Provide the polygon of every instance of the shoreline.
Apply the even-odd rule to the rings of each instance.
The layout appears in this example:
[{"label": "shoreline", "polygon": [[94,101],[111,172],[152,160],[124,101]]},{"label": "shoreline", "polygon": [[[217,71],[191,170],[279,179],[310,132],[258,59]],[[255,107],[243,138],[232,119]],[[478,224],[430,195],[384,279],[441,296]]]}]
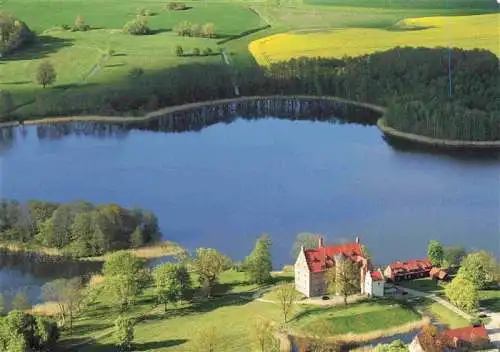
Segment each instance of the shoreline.
[{"label": "shoreline", "polygon": [[[85,262],[103,262],[113,253],[118,251],[111,251],[106,253],[101,256],[89,257],[84,257],[74,258],[66,255],[60,250],[56,248],[23,246],[22,244],[10,243],[5,242],[0,244],[0,251],[3,250],[15,253],[25,253],[31,255],[45,256],[62,260],[69,259],[84,263]],[[142,259],[151,260],[171,256],[178,254],[183,250],[181,246],[174,242],[165,240],[156,243],[137,248],[122,249],[122,251],[130,252]]]},{"label": "shoreline", "polygon": [[319,100],[330,101],[349,104],[355,106],[368,109],[380,114],[381,116],[376,123],[377,128],[386,136],[392,138],[421,145],[444,149],[500,149],[500,141],[479,141],[453,140],[434,138],[416,134],[400,131],[389,126],[385,122],[384,116],[386,108],[378,105],[351,100],[333,96],[286,95],[272,95],[268,96],[250,96],[189,103],[164,108],[150,112],[138,117],[116,116],[83,115],[79,116],[63,116],[45,117],[37,119],[29,120],[12,121],[0,123],[0,129],[4,128],[17,127],[25,125],[32,126],[47,124],[54,124],[80,122],[109,123],[125,124],[129,123],[150,121],[161,117],[168,114],[224,104],[229,103],[235,103],[269,99],[280,99]]},{"label": "shoreline", "polygon": [[500,149],[500,141],[478,141],[454,140],[434,138],[416,134],[404,132],[391,127],[387,125],[384,116],[377,121],[377,127],[385,136],[417,144],[444,149]]},{"label": "shoreline", "polygon": [[380,106],[351,100],[333,96],[319,96],[297,95],[270,95],[268,96],[249,96],[188,103],[164,108],[150,112],[142,116],[135,117],[117,116],[104,116],[92,115],[70,116],[60,116],[46,117],[30,120],[15,121],[3,123],[0,123],[0,128],[7,127],[14,127],[22,125],[26,125],[31,126],[35,125],[59,123],[80,122],[96,122],[115,123],[146,122],[167,114],[228,103],[234,103],[270,99],[280,99],[285,100],[289,99],[318,100],[331,101],[348,104],[372,110],[381,114],[385,113],[386,109]]}]

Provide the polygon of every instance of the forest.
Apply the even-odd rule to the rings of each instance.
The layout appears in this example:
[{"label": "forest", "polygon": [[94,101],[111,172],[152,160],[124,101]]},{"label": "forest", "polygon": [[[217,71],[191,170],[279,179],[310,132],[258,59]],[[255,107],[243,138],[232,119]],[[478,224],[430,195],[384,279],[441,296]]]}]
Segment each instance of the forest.
[{"label": "forest", "polygon": [[[235,83],[241,96],[290,95],[296,94],[320,96],[336,96],[388,107],[387,122],[390,126],[403,131],[439,138],[469,140],[500,140],[500,101],[496,98],[500,87],[498,58],[491,52],[478,49],[474,50],[452,49],[449,61],[449,49],[407,48],[398,47],[390,50],[353,58],[332,59],[318,58],[299,58],[273,64],[268,67],[244,66],[232,69],[225,64],[187,64],[163,71],[151,72],[95,91],[75,92],[78,96],[51,101],[50,105],[39,109],[55,116],[74,113],[116,115],[131,114],[140,115],[161,107],[179,105],[192,102],[235,97]],[[449,62],[451,63],[452,83],[450,91],[448,72]]]},{"label": "forest", "polygon": [[25,204],[12,200],[0,200],[0,241],[35,245],[60,249],[63,254],[74,257],[85,257],[101,255],[109,251],[130,248],[134,248],[157,242],[161,237],[157,219],[153,213],[139,208],[127,209],[115,204],[95,205],[84,201],[62,204],[33,200]]}]

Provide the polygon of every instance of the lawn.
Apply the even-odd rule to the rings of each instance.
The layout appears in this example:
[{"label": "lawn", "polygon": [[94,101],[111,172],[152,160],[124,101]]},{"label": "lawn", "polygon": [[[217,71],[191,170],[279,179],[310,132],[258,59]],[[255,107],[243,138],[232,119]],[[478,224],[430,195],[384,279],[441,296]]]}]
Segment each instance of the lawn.
[{"label": "lawn", "polygon": [[484,307],[494,312],[500,312],[500,290],[498,289],[496,290],[483,290],[479,292],[480,304],[480,306]]},{"label": "lawn", "polygon": [[428,302],[431,303],[427,305],[427,308],[433,317],[438,320],[441,324],[445,324],[450,328],[458,328],[468,326],[470,325],[470,322],[454,312],[450,310],[444,306],[436,302]]},{"label": "lawn", "polygon": [[424,292],[433,293],[439,295],[444,295],[444,291],[445,285],[443,282],[437,280],[433,280],[429,278],[422,278],[418,279],[406,281],[402,281],[397,283],[399,286],[420,291]]},{"label": "lawn", "polygon": [[316,333],[322,329],[326,329],[325,333],[331,335],[340,335],[352,333],[359,334],[366,333],[382,329],[388,329],[420,320],[420,315],[412,309],[394,302],[395,301],[372,301],[348,305],[347,307],[335,307],[331,308],[311,307],[306,308],[300,313],[298,313],[290,325],[293,330],[305,334],[312,334]]},{"label": "lawn", "polygon": [[500,14],[486,14],[488,15],[441,17],[425,17],[402,20],[392,27],[382,28],[349,28],[326,30],[305,33],[293,32],[277,34],[251,42],[249,48],[259,64],[264,65],[274,62],[302,56],[311,57],[332,57],[357,56],[389,49],[398,46],[430,47],[451,46],[469,49],[480,48],[488,49],[499,55],[498,40],[498,22],[500,18]]}]

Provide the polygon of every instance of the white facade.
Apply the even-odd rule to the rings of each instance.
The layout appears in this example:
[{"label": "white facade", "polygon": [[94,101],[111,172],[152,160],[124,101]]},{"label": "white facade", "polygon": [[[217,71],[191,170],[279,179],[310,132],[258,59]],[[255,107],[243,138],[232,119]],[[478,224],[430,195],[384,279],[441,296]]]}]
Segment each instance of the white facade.
[{"label": "white facade", "polygon": [[383,280],[373,280],[373,279],[370,272],[368,272],[365,276],[364,289],[364,293],[374,297],[383,297],[384,295],[384,287],[385,281]]},{"label": "white facade", "polygon": [[296,260],[295,267],[295,287],[297,291],[303,294],[307,297],[310,297],[310,274],[303,248],[301,250]]}]

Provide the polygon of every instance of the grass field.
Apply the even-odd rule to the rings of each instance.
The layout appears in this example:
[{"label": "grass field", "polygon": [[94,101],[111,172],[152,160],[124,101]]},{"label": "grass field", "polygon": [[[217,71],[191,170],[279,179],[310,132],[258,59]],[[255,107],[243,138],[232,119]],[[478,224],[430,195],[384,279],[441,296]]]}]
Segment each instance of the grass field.
[{"label": "grass field", "polygon": [[250,44],[249,48],[259,64],[264,65],[274,62],[302,56],[309,57],[333,57],[356,56],[392,48],[396,46],[433,47],[454,46],[468,49],[479,48],[488,49],[500,56],[500,49],[498,43],[498,22],[500,18],[500,14],[486,14],[488,15],[441,17],[431,17],[413,18],[400,21],[394,26],[386,28],[357,28],[335,29],[326,31],[282,33],[257,40]]},{"label": "grass field", "polygon": [[342,335],[352,333],[360,334],[382,329],[387,329],[413,322],[419,321],[421,318],[419,314],[411,309],[393,302],[394,301],[373,301],[354,304],[344,307],[324,308],[314,307],[306,308],[303,312],[298,313],[291,326],[294,330],[304,334],[313,334],[326,328],[325,333],[332,335]]},{"label": "grass field", "polygon": [[468,326],[470,325],[470,322],[459,315],[440,304],[436,302],[431,302],[427,307],[430,312],[441,324],[445,324],[450,328],[458,328]]},{"label": "grass field", "polygon": [[[78,1],[21,0],[3,2],[1,10],[12,14],[24,21],[40,36],[39,42],[30,48],[9,57],[0,62],[0,90],[7,90],[14,94],[15,105],[24,105],[20,110],[20,115],[28,115],[39,108],[34,102],[35,98],[46,101],[54,97],[99,90],[101,85],[113,83],[126,76],[132,67],[140,67],[146,71],[167,69],[186,63],[204,63],[221,61],[220,55],[193,57],[194,56],[177,57],[174,49],[180,44],[188,55],[195,48],[203,49],[209,48],[218,53],[217,41],[260,27],[262,22],[259,16],[246,7],[228,2],[219,3],[187,2],[189,9],[182,11],[168,11],[164,9],[167,2],[151,2],[138,0],[126,2],[96,0]],[[174,26],[184,20],[201,25],[210,22],[214,23],[218,38],[213,39],[180,37],[171,31]],[[153,15],[149,17],[149,25],[154,34],[145,36],[132,36],[122,33],[121,29],[125,23],[133,19],[140,8],[151,10]],[[54,88],[44,90],[34,81],[36,69],[42,60],[50,60],[58,74]],[[58,29],[62,24],[72,25],[78,13],[93,30],[86,32],[72,32]],[[111,56],[104,55],[110,49],[116,53]]]}]

